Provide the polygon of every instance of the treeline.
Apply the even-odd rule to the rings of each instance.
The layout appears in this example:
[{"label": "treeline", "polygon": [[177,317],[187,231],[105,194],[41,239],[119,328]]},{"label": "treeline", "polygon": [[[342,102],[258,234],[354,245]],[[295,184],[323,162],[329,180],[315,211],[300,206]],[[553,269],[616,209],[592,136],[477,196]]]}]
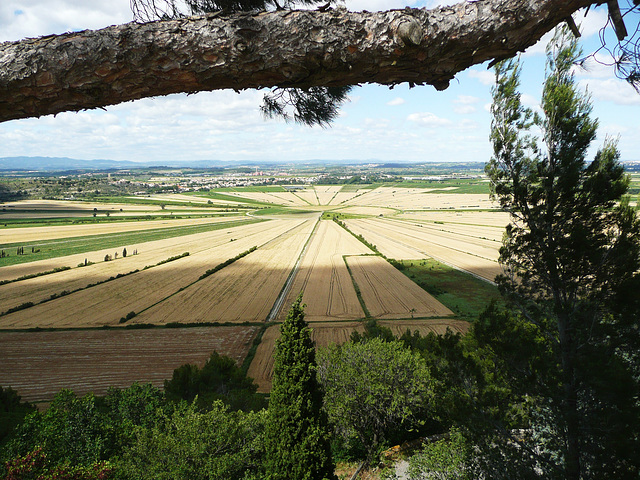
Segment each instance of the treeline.
[{"label": "treeline", "polygon": [[[485,478],[525,478],[548,453],[539,442],[530,403],[521,394],[544,373],[549,353],[538,334],[507,312],[491,305],[466,334],[426,335],[408,331],[398,338],[374,321],[367,322],[362,333],[354,332],[347,343],[319,349],[316,360],[299,340],[309,334],[305,323],[290,336],[296,340],[284,350],[294,365],[284,372],[276,366],[274,382],[295,384],[283,387],[287,394],[278,411],[278,417],[289,415],[288,409],[304,403],[289,397],[300,380],[295,373],[308,368],[317,383],[321,409],[317,418],[325,418],[330,461],[360,462],[383,470],[382,478],[393,479],[391,465],[380,458],[380,453],[390,446],[418,439],[430,439],[409,458],[411,478]],[[271,454],[268,422],[272,421],[269,402],[233,360],[213,353],[203,367],[188,364],[176,369],[162,391],[150,385],[134,385],[127,389],[110,389],[105,398],[89,394],[79,398],[68,390],[61,391],[43,413],[16,400],[15,392],[4,389],[2,421],[6,437],[0,443],[5,478],[80,479],[266,479]],[[637,462],[626,457],[628,472],[637,472]],[[302,461],[292,451],[290,461]]]},{"label": "treeline", "polygon": [[254,251],[259,247],[254,246],[249,249],[239,254],[234,257],[229,259],[224,262],[219,264],[213,268],[208,270],[197,279],[201,280],[213,274],[238,260]]}]

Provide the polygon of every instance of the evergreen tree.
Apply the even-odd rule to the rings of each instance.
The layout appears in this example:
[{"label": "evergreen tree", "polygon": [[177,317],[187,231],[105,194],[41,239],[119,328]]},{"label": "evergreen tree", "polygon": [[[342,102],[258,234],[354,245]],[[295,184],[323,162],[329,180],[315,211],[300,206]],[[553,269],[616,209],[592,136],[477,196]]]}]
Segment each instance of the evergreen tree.
[{"label": "evergreen tree", "polygon": [[[587,150],[596,136],[597,121],[590,118],[592,108],[588,96],[577,89],[573,74],[573,66],[581,54],[575,40],[566,30],[558,30],[547,49],[547,73],[541,104],[543,115],[534,114],[522,105],[518,91],[520,69],[516,60],[497,65],[492,110],[493,117],[491,137],[495,154],[487,168],[495,196],[503,209],[512,215],[499,257],[507,272],[497,279],[501,290],[521,319],[538,329],[554,366],[538,373],[538,387],[525,392],[538,400],[532,422],[544,460],[545,478],[637,478],[640,466],[633,449],[639,448],[640,420],[637,403],[639,370],[637,360],[640,274],[640,223],[633,209],[622,198],[628,189],[629,181],[620,163],[615,141],[608,139],[591,164],[586,161]],[[533,125],[541,130],[541,142],[528,132]]]},{"label": "evergreen tree", "polygon": [[314,344],[310,336],[310,331],[304,319],[304,308],[301,294],[294,303],[281,327],[281,334],[276,346],[272,388],[269,404],[265,444],[266,456],[265,460],[266,478],[273,480],[317,480],[334,478],[334,467],[330,451],[330,438],[326,417],[322,410],[323,396],[315,374],[317,370]]}]

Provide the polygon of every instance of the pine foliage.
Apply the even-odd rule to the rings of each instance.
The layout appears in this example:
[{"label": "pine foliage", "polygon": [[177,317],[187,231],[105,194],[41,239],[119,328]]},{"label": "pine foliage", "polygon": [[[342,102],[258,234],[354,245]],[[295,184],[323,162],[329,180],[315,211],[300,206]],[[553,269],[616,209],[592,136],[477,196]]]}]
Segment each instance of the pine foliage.
[{"label": "pine foliage", "polygon": [[272,480],[318,480],[334,478],[334,468],[330,451],[330,438],[326,417],[322,409],[323,397],[316,375],[315,347],[310,335],[310,331],[304,319],[304,307],[302,303],[302,296],[298,296],[281,327],[281,335],[276,346],[272,388],[269,404],[265,443],[266,455],[265,463],[266,477]]}]

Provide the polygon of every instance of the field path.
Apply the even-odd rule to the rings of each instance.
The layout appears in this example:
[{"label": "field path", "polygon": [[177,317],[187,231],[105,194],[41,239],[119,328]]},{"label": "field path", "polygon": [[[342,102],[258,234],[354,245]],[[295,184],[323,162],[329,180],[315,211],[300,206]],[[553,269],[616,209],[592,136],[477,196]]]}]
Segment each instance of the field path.
[{"label": "field path", "polygon": [[343,320],[363,318],[364,314],[359,302],[349,274],[343,259],[343,255],[371,254],[373,252],[334,222],[327,220],[321,220],[302,259],[283,309],[277,318],[281,320],[285,318],[290,306],[302,290],[303,292],[303,302],[307,305],[305,311],[307,321]]}]

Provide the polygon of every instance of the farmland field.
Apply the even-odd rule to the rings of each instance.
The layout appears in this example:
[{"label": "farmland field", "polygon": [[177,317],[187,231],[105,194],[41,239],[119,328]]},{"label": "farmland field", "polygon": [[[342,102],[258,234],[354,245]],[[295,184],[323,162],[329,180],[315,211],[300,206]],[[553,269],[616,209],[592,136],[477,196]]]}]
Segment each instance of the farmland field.
[{"label": "farmland field", "polygon": [[363,300],[370,314],[374,318],[385,319],[414,317],[438,317],[452,315],[451,311],[379,256],[349,256],[346,260],[352,272],[354,280],[361,292]]},{"label": "farmland field", "polygon": [[364,313],[359,302],[350,276],[343,259],[343,255],[369,254],[374,253],[333,221],[321,221],[302,260],[287,299],[285,301],[285,308],[280,313],[279,320],[285,319],[288,309],[300,292],[304,292],[303,301],[306,305],[306,317],[308,321],[314,321],[364,318]]},{"label": "farmland field", "polygon": [[[404,259],[401,252],[396,249],[395,245],[400,245],[406,249],[411,249],[421,254],[426,258],[430,257],[487,280],[492,281],[502,270],[497,261],[500,242],[495,240],[463,234],[439,228],[426,224],[415,224],[404,221],[375,218],[376,219],[348,220],[344,223],[355,233],[361,235],[371,243],[376,245],[383,254],[391,258]],[[408,259],[417,257],[413,253]]]},{"label": "farmland field", "polygon": [[[283,221],[269,221],[270,227],[256,227],[239,232],[232,230],[221,232],[209,242],[204,242],[205,248],[193,254],[165,264],[135,273],[43,303],[0,317],[0,328],[17,328],[52,327],[61,328],[78,327],[117,326],[120,319],[132,311],[138,313],[177,293],[181,289],[189,286],[208,270],[254,246],[258,246],[288,232],[296,222],[295,220]],[[47,289],[51,280],[48,275],[27,281]],[[22,281],[2,286],[0,290],[8,287],[19,288]],[[111,262],[103,262],[96,266],[98,271]],[[155,318],[151,318],[149,323],[165,323]],[[65,283],[60,283],[55,288],[64,289]],[[55,275],[71,274],[67,271]],[[32,303],[40,297],[33,296]],[[195,318],[188,321],[199,321]]]},{"label": "farmland field", "polygon": [[171,378],[173,370],[186,363],[194,363],[202,366],[214,350],[243,363],[259,327],[245,326],[222,326],[177,329],[129,330],[102,330],[98,329],[69,331],[35,332],[3,332],[0,336],[0,384],[10,385],[20,393],[24,400],[32,402],[47,402],[62,388],[70,388],[80,395],[90,392],[104,395],[109,387],[129,387],[133,382],[150,383],[161,388],[164,380]]},{"label": "farmland field", "polygon": [[307,220],[302,223],[293,221],[284,225],[288,228],[278,236],[252,253],[214,274],[194,284],[148,309],[136,318],[134,322],[160,324],[175,322],[263,322],[267,317],[283,285],[313,228],[315,220]]},{"label": "farmland field", "polygon": [[[263,335],[255,356],[248,370],[248,374],[258,386],[258,392],[270,392],[273,363],[273,352],[276,341],[280,335],[279,325],[275,325],[268,328]],[[448,328],[454,332],[466,332],[468,328],[468,323],[463,321],[447,319],[424,319],[420,320],[386,321],[379,322],[380,325],[390,328],[395,335],[401,335],[408,330],[411,332],[418,331],[422,336],[432,332],[438,334],[444,334]],[[337,343],[343,343],[348,341],[353,331],[364,332],[364,325],[360,322],[319,322],[310,324],[312,339],[318,347],[322,347]]]},{"label": "farmland field", "polygon": [[[228,188],[203,193],[156,195],[141,200],[157,203],[136,205],[134,196],[111,204],[54,201],[14,202],[8,210],[31,209],[28,228],[17,223],[0,228],[0,242],[10,254],[0,271],[0,303],[0,386],[12,386],[28,400],[47,401],[61,387],[71,387],[79,394],[90,391],[103,394],[108,386],[127,386],[134,381],[149,381],[159,386],[183,362],[203,363],[214,349],[241,362],[259,329],[270,318],[276,321],[266,329],[248,370],[263,391],[269,390],[275,340],[290,305],[302,291],[306,315],[318,345],[347,341],[353,330],[363,331],[363,320],[376,319],[397,334],[411,331],[443,333],[448,329],[462,333],[496,288],[484,280],[487,291],[461,281],[451,269],[433,270],[436,260],[489,281],[501,270],[496,259],[507,218],[490,203],[486,195],[456,193],[457,187],[413,188],[388,186],[318,185],[288,190],[282,187]],[[119,214],[168,214],[160,205],[166,202],[173,211],[183,210],[194,218],[119,221],[103,216],[101,223],[47,225],[49,215],[91,218],[93,208]],[[214,213],[218,204],[253,210],[248,214],[227,211],[224,217],[198,218],[198,213]],[[318,220],[323,210],[343,216],[348,230],[329,220]],[[359,235],[385,256],[403,262],[398,269],[353,235]],[[167,325],[191,324],[190,328],[160,328]],[[25,245],[25,255],[15,256],[18,246]],[[479,299],[470,295],[475,288],[482,292]],[[31,245],[41,250],[32,254]],[[27,329],[53,329],[34,332]]]}]

